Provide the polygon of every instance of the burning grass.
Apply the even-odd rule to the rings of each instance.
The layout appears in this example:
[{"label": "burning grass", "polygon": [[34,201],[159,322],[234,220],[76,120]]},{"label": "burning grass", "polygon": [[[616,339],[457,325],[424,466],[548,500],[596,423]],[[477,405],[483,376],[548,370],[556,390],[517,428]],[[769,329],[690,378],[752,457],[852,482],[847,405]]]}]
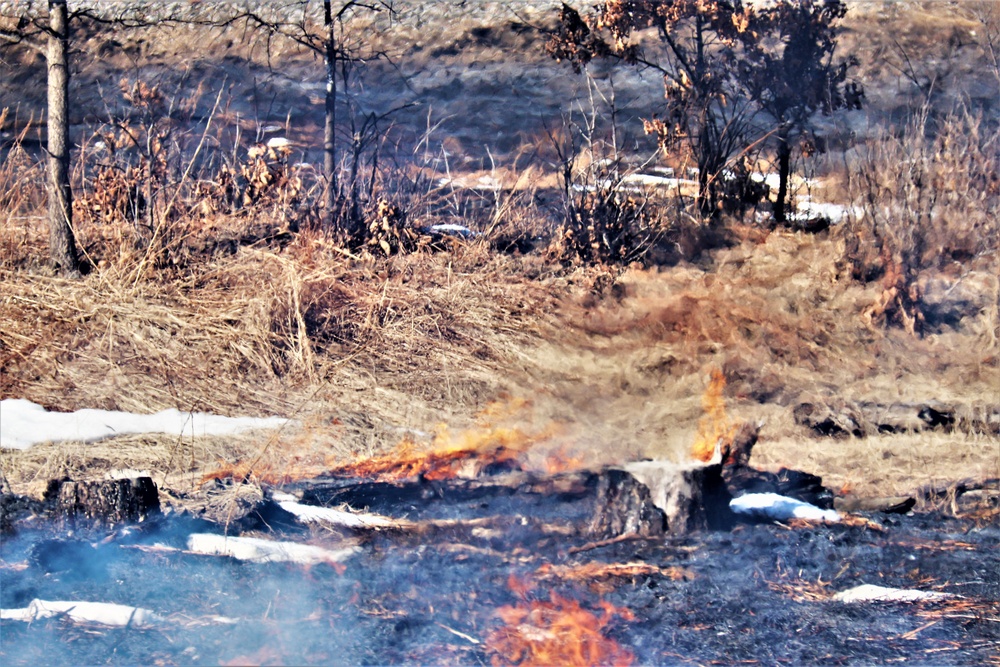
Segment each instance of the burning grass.
[{"label": "burning grass", "polygon": [[616,617],[627,622],[635,619],[633,613],[601,600],[598,611],[587,609],[579,602],[550,591],[548,600],[529,599],[533,584],[520,581],[513,577],[509,581],[509,587],[523,599],[521,605],[501,607],[496,614],[504,625],[491,633],[486,640],[487,649],[493,654],[492,664],[529,666],[558,665],[586,666],[591,665],[628,665],[633,663],[635,656],[604,633]]}]

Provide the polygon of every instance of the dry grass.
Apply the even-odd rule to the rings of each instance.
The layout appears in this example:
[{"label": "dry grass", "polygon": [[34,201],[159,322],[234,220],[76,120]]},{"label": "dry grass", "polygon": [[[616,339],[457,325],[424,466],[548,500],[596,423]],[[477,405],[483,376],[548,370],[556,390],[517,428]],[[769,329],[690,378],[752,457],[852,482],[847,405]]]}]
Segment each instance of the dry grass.
[{"label": "dry grass", "polygon": [[996,355],[974,328],[919,340],[869,327],[860,315],[875,292],[844,279],[837,271],[838,239],[781,234],[716,252],[712,266],[626,271],[610,289],[597,268],[552,274],[540,259],[503,257],[475,244],[449,252],[360,261],[347,259],[322,235],[303,233],[285,248],[245,247],[234,255],[208,256],[185,267],[133,283],[129,266],[106,264],[81,281],[63,281],[17,265],[1,267],[0,300],[3,397],[24,397],[57,409],[92,407],[150,412],[168,407],[232,414],[292,416],[302,425],[275,435],[205,440],[131,437],[89,445],[46,445],[0,457],[3,472],[17,490],[35,489],[53,475],[96,476],[117,467],[149,468],[157,479],[173,489],[196,487],[210,470],[253,471],[256,479],[277,482],[290,476],[312,474],[358,455],[381,453],[405,439],[429,444],[437,424],[475,429],[477,412],[504,395],[528,399],[506,422],[549,435],[544,446],[594,463],[686,454],[702,414],[701,399],[712,367],[724,370],[731,418],[766,421],[754,461],[767,467],[792,466],[822,474],[832,486],[850,485],[857,494],[907,493],[925,483],[965,477],[998,476],[1000,448],[993,438],[930,434],[837,441],[818,441],[792,422],[790,411],[797,401],[839,397],[847,399],[1000,401]]},{"label": "dry grass", "polygon": [[[301,231],[277,241],[251,241],[286,227],[263,210],[253,215],[182,215],[170,223],[169,256],[147,252],[127,222],[80,221],[78,236],[95,268],[84,280],[65,281],[46,274],[40,165],[25,152],[13,149],[0,166],[0,398],[23,397],[59,410],[91,407],[149,412],[169,407],[229,414],[290,416],[299,424],[281,433],[222,439],[126,437],[95,444],[40,445],[25,452],[0,451],[0,470],[17,491],[34,490],[51,476],[98,476],[115,467],[149,468],[160,483],[177,491],[197,487],[207,472],[220,471],[276,482],[353,458],[385,452],[404,439],[429,444],[439,423],[457,430],[476,428],[477,413],[507,396],[526,400],[524,409],[507,417],[510,425],[549,434],[544,449],[595,464],[653,456],[685,457],[702,415],[701,397],[712,369],[722,369],[731,420],[765,420],[753,463],[769,467],[792,466],[821,474],[834,486],[850,485],[857,494],[889,495],[909,492],[923,484],[964,477],[998,477],[1000,445],[995,438],[934,433],[839,441],[819,440],[793,423],[790,410],[798,401],[851,400],[1000,403],[1000,283],[983,245],[963,246],[978,229],[996,236],[996,224],[962,172],[944,173],[931,157],[937,147],[926,142],[921,167],[953,194],[933,201],[929,229],[946,231],[948,246],[928,244],[921,259],[921,278],[955,270],[931,261],[945,251],[961,260],[972,254],[992,306],[963,320],[960,327],[917,338],[864,316],[884,298],[882,284],[855,281],[845,259],[854,226],[815,237],[731,226],[732,245],[678,266],[611,273],[601,268],[563,268],[536,255],[507,256],[480,242],[390,258],[356,257],[319,232]],[[489,239],[535,237],[546,230],[547,217],[535,201],[552,173],[478,164],[449,175],[474,181],[489,175],[505,187],[472,203],[428,173],[396,166],[410,180],[400,199],[416,223],[467,222],[472,210]],[[911,242],[902,210],[926,204],[934,189],[893,193],[894,218],[880,221],[900,248]],[[979,167],[995,165],[995,138],[952,132],[952,161],[974,144]],[[910,149],[896,136],[884,136],[867,163],[885,177]],[[472,31],[483,22],[497,22],[502,3],[469,3],[478,7],[463,25],[486,53],[495,34]],[[204,35],[193,27],[173,42],[150,45],[152,61],[169,63]],[[320,72],[315,63],[292,51],[274,56],[292,75]],[[525,79],[523,93],[559,95],[560,78]],[[456,41],[429,30],[419,58],[434,59],[431,43]],[[478,139],[485,131],[481,116],[459,118]],[[440,57],[459,68],[473,56],[460,51]],[[309,140],[308,120],[290,138]],[[914,27],[913,40],[925,39],[929,24]],[[85,46],[96,54],[103,42],[97,34]],[[842,175],[845,197],[858,184]],[[221,109],[219,122],[237,114]],[[256,129],[245,116],[243,131]]]}]

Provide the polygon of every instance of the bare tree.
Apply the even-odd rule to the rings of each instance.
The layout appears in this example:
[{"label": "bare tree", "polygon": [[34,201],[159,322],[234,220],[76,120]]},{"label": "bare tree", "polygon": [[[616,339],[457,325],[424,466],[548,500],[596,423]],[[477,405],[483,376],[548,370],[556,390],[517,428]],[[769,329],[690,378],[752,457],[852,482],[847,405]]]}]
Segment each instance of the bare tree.
[{"label": "bare tree", "polygon": [[[339,93],[338,79],[346,86],[352,64],[386,57],[385,53],[367,47],[362,36],[351,33],[351,22],[360,15],[386,12],[391,16],[396,15],[392,0],[344,0],[338,3],[331,0],[323,0],[322,27],[310,22],[307,10],[308,0],[301,0],[295,3],[300,11],[292,11],[284,18],[277,18],[253,11],[246,11],[226,22],[245,21],[252,30],[264,30],[271,35],[278,35],[310,50],[323,58],[325,70],[324,133],[324,219],[328,228],[335,228],[342,219],[342,202],[345,198],[338,175],[340,164],[337,141]],[[351,182],[348,187],[356,189],[356,182]],[[351,233],[350,228],[339,231]]]},{"label": "bare tree", "polygon": [[23,44],[45,55],[47,63],[47,96],[48,102],[47,131],[48,215],[50,258],[54,268],[60,274],[75,276],[80,272],[79,256],[73,229],[72,196],[69,171],[70,157],[68,103],[70,72],[68,54],[70,18],[66,0],[48,0],[47,17],[37,17],[27,12],[15,17],[4,17],[4,23],[0,25],[0,37],[10,42]]},{"label": "bare tree", "polygon": [[47,63],[47,188],[50,261],[58,274],[79,276],[82,268],[74,230],[73,209],[73,196],[70,174],[71,149],[69,127],[70,50],[72,27],[82,19],[117,28],[140,28],[179,20],[179,16],[167,11],[154,11],[153,3],[142,1],[78,7],[70,11],[67,0],[47,0],[45,12],[31,0],[14,7],[16,12],[0,14],[0,38],[9,43],[23,45],[44,55]]},{"label": "bare tree", "polygon": [[750,29],[741,33],[743,52],[739,67],[739,75],[748,96],[769,118],[771,126],[765,130],[775,138],[779,180],[779,186],[774,208],[775,222],[785,223],[792,150],[817,112],[829,113],[840,108],[860,108],[865,94],[859,84],[847,80],[849,71],[858,61],[851,56],[838,62],[833,59],[837,41],[837,22],[846,14],[847,6],[839,0],[781,0],[764,7],[752,18]]},{"label": "bare tree", "polygon": [[[568,60],[577,71],[595,58],[612,58],[629,65],[651,68],[663,75],[666,101],[661,113],[645,122],[646,131],[656,135],[662,149],[672,152],[686,146],[696,160],[699,171],[698,207],[704,216],[714,216],[718,209],[721,173],[730,158],[745,146],[745,135],[752,117],[752,111],[741,91],[735,64],[739,57],[740,33],[747,29],[752,10],[743,7],[741,3],[722,0],[677,0],[668,3],[651,0],[605,0],[586,18],[567,5],[563,5],[559,26],[547,45],[548,53],[560,60]],[[658,40],[643,42],[641,33],[651,28]]]},{"label": "bare tree", "polygon": [[[783,0],[759,5],[733,0],[605,0],[586,18],[564,4],[558,28],[546,47],[550,54],[579,69],[595,58],[613,58],[630,65],[652,68],[663,74],[666,101],[660,114],[644,121],[646,132],[655,133],[663,150],[673,152],[685,146],[696,159],[699,171],[698,205],[702,215],[715,216],[725,189],[722,170],[761,139],[758,122],[762,110],[777,124],[767,131],[776,133],[782,183],[776,215],[783,220],[791,146],[815,110],[829,110],[858,100],[859,89],[844,88],[849,61],[832,63],[836,32],[834,26],[846,9],[840,0]],[[658,40],[644,39],[645,31],[654,30]]]}]

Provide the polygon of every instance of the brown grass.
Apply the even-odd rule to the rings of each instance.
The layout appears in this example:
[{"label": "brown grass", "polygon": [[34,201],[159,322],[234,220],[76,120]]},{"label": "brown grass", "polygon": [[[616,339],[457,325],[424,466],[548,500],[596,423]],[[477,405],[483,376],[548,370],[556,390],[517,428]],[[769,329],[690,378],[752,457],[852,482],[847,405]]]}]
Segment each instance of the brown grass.
[{"label": "brown grass", "polygon": [[[864,316],[884,298],[882,283],[853,280],[848,246],[859,227],[848,225],[817,237],[731,226],[732,245],[671,267],[621,270],[553,265],[538,255],[504,255],[489,246],[500,237],[533,237],[546,231],[547,217],[536,201],[553,174],[480,163],[451,175],[474,181],[486,175],[502,180],[506,188],[470,204],[466,194],[436,184],[435,176],[398,168],[410,181],[399,199],[416,224],[466,221],[472,210],[487,240],[389,258],[362,257],[314,230],[270,238],[287,227],[272,211],[195,215],[197,200],[170,222],[168,243],[148,253],[127,221],[81,220],[76,232],[95,269],[82,280],[55,279],[46,272],[41,165],[16,145],[0,165],[0,398],[24,397],[58,410],[90,407],[150,412],[169,407],[234,415],[285,415],[298,424],[276,434],[204,439],[129,436],[94,444],[40,445],[25,452],[0,451],[0,470],[17,491],[34,490],[51,476],[98,476],[115,467],[149,468],[159,483],[174,490],[195,488],[211,470],[273,482],[388,450],[406,439],[428,446],[439,423],[459,431],[477,428],[476,414],[498,398],[525,399],[525,409],[507,418],[510,426],[549,433],[546,448],[589,463],[687,455],[703,413],[701,401],[712,368],[723,370],[729,419],[765,421],[753,462],[766,467],[791,466],[820,474],[834,487],[849,486],[860,495],[905,494],[926,483],[965,477],[1000,477],[1000,442],[984,436],[932,433],[837,441],[818,439],[792,422],[791,407],[803,400],[945,401],[966,404],[1000,402],[1000,283],[984,244],[969,246],[976,233],[998,234],[992,210],[973,199],[975,179],[931,159],[938,147],[958,166],[971,153],[981,174],[995,164],[995,139],[954,126],[950,145],[921,144],[926,171],[949,196],[928,201],[935,191],[898,189],[899,182],[878,181],[875,203],[892,201],[897,214],[881,222],[898,253],[913,241],[905,212],[916,205],[942,237],[925,248],[918,269],[932,277],[954,269],[933,260],[945,254],[984,275],[993,305],[951,329],[918,338]],[[906,134],[882,136],[857,163],[886,179],[916,138]],[[162,41],[150,47],[161,63],[177,58]],[[860,184],[841,174],[843,204]],[[298,53],[275,57],[312,72]],[[928,22],[914,28],[913,40],[927,39]],[[193,27],[177,45],[202,39]],[[457,67],[471,56],[456,53],[451,59]],[[86,48],[99,50],[101,40],[94,35]],[[218,120],[236,116],[234,110],[221,109]],[[472,114],[463,121],[483,133]]]},{"label": "brown grass", "polygon": [[150,412],[168,407],[230,414],[286,414],[301,425],[275,435],[205,440],[131,437],[90,445],[42,445],[25,452],[2,452],[2,471],[17,489],[36,488],[49,477],[97,475],[116,467],[147,468],[173,488],[195,486],[211,470],[247,471],[271,482],[315,472],[360,454],[382,453],[404,439],[429,444],[437,424],[475,429],[477,412],[502,395],[529,400],[508,422],[538,432],[558,423],[545,447],[596,462],[686,454],[694,438],[710,368],[721,367],[728,383],[726,397],[731,418],[766,421],[753,462],[768,467],[793,466],[823,475],[832,486],[851,485],[856,494],[906,493],[925,483],[970,476],[998,476],[1000,448],[994,438],[928,434],[839,442],[816,440],[791,421],[790,408],[799,400],[838,397],[850,400],[999,400],[996,354],[968,331],[919,339],[868,327],[860,314],[874,293],[837,275],[837,239],[780,234],[716,253],[712,267],[627,271],[609,291],[595,293],[601,271],[586,269],[551,274],[538,259],[500,257],[477,245],[449,252],[360,261],[347,259],[321,235],[302,233],[286,248],[251,247],[133,283],[128,266],[106,264],[81,281],[64,281],[18,266],[0,266],[0,312],[6,325],[2,330],[3,397],[25,397],[57,410],[93,407]]}]

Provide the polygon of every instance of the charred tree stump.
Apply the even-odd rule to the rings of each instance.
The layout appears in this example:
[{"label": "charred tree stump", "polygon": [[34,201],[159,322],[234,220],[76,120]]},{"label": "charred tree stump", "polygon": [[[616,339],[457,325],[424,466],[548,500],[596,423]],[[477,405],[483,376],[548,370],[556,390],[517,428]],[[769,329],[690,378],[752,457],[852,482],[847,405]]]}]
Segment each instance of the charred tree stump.
[{"label": "charred tree stump", "polygon": [[303,504],[325,507],[344,505],[373,512],[414,524],[440,525],[444,522],[506,521],[511,517],[521,517],[536,526],[561,527],[566,532],[600,540],[626,536],[657,537],[667,533],[682,534],[697,530],[730,527],[729,497],[719,467],[695,463],[681,465],[664,461],[649,461],[619,467],[544,475],[520,471],[481,476],[474,479],[425,480],[418,477],[397,481],[385,481],[329,477],[298,481],[284,490],[298,492]]},{"label": "charred tree stump", "polygon": [[663,510],[653,502],[649,488],[626,471],[611,469],[600,475],[597,484],[594,516],[587,529],[588,534],[596,538],[613,538],[628,535],[647,537],[657,537],[665,534],[667,526],[667,518]]},{"label": "charred tree stump", "polygon": [[82,518],[101,524],[113,525],[118,523],[139,522],[160,512],[157,488],[150,477],[90,482],[77,482],[70,480],[52,480],[44,498],[51,506],[56,515],[72,522]]},{"label": "charred tree stump", "polygon": [[719,464],[708,465],[698,462],[680,464],[667,461],[643,461],[625,465],[624,470],[649,489],[652,501],[665,515],[668,532],[676,535],[702,530],[729,529],[733,523],[733,516],[728,504],[731,498],[721,474],[722,468]]}]

